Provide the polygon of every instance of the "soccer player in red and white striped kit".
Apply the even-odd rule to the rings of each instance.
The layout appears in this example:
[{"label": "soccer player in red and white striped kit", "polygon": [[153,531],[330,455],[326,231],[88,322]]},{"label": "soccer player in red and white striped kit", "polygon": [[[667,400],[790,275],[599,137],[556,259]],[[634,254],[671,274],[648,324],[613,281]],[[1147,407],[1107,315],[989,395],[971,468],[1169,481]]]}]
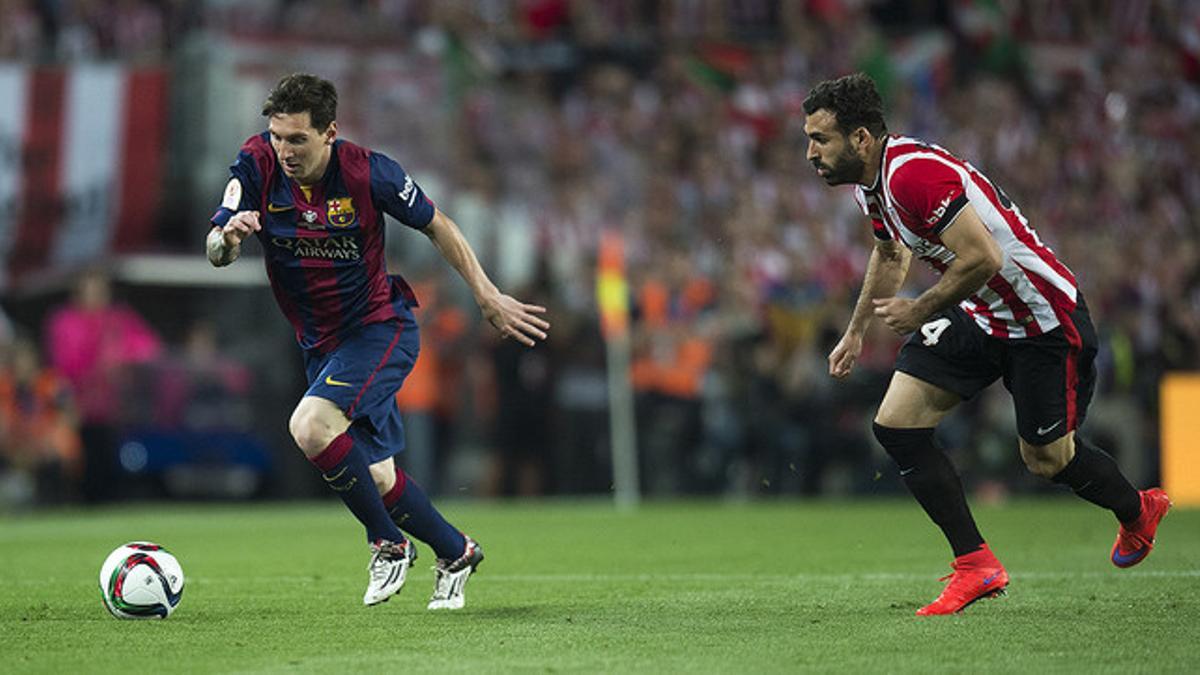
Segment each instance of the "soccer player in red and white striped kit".
[{"label": "soccer player in red and white striped kit", "polygon": [[[846,378],[862,350],[864,333],[874,317],[899,335],[911,335],[897,357],[893,376],[873,423],[875,436],[895,462],[907,487],[948,540],[955,556],[948,584],[938,598],[917,612],[918,616],[956,613],[976,600],[1001,594],[1009,582],[1008,574],[980,535],[969,509],[958,473],[934,440],[935,427],[955,406],[1001,378],[1015,404],[1021,457],[1031,472],[1071,488],[1079,497],[1114,512],[1120,527],[1111,555],[1112,563],[1121,568],[1137,565],[1152,550],[1158,524],[1171,505],[1162,489],[1136,490],[1122,474],[1113,458],[1075,433],[1085,416],[1095,385],[1096,334],[1073,273],[1038,236],[1005,193],[971,165],[934,144],[887,132],[881,99],[871,78],[855,74],[819,83],[804,101],[807,158],[828,185],[854,184],[856,201],[873,223],[875,243],[861,291],[845,333],[829,355],[830,375]],[[897,297],[914,253],[941,274],[938,282],[914,298]]]}]

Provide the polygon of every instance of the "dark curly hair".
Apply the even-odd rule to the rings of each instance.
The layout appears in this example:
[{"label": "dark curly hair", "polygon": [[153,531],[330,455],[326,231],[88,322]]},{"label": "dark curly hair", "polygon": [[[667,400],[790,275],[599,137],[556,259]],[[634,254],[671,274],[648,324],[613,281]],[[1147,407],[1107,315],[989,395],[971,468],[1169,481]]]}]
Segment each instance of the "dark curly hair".
[{"label": "dark curly hair", "polygon": [[864,127],[874,136],[878,137],[886,133],[887,129],[883,114],[882,100],[872,79],[863,73],[857,73],[821,82],[814,87],[803,102],[803,110],[808,116],[823,108],[834,114],[839,131],[844,135],[848,135],[857,128]]},{"label": "dark curly hair", "polygon": [[278,114],[292,114],[306,112],[310,114],[312,126],[319,131],[325,131],[336,118],[337,100],[336,88],[331,82],[307,73],[293,73],[282,78],[269,94],[262,108],[262,116],[267,117]]}]

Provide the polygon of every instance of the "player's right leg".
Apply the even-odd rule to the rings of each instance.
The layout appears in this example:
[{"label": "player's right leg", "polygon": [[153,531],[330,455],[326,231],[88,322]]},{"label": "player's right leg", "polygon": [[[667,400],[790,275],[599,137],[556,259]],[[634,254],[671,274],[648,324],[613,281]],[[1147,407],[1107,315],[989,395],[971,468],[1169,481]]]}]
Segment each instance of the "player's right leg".
[{"label": "player's right leg", "polygon": [[949,458],[934,441],[936,424],[960,401],[956,395],[902,372],[896,372],[882,402],[873,426],[874,435],[897,465],[901,479],[931,519],[944,533],[956,557],[980,549],[984,543],[970,512],[959,476]]},{"label": "player's right leg", "polygon": [[458,609],[464,606],[466,581],[484,559],[483,551],[479,544],[450,524],[434,506],[422,487],[394,463],[391,457],[371,465],[371,472],[384,503],[396,524],[417,539],[429,545],[436,554],[434,591],[428,609]]},{"label": "player's right leg", "polygon": [[364,604],[373,605],[387,600],[403,586],[408,569],[415,558],[415,549],[391,519],[374,485],[366,456],[348,431],[350,422],[336,404],[320,397],[305,396],[297,406],[289,422],[289,428],[295,441],[306,456],[322,473],[324,480],[365,527],[372,554],[369,566],[369,583],[363,599]]},{"label": "player's right leg", "polygon": [[950,460],[934,441],[934,431],[937,424],[960,400],[957,395],[901,372],[896,372],[873,426],[876,437],[897,464],[903,481],[934,523],[941,529],[955,555],[949,582],[935,601],[919,610],[918,615],[954,614],[979,599],[999,594],[1008,584],[1008,574],[986,545],[974,521],[966,500],[961,482]]},{"label": "player's right leg", "polygon": [[906,486],[949,541],[955,557],[950,582],[936,601],[918,611],[919,615],[955,613],[975,600],[997,594],[1008,584],[1008,575],[985,544],[968,507],[961,481],[948,456],[934,442],[934,427],[962,400],[971,397],[995,381],[1001,374],[993,348],[975,322],[957,306],[934,316],[905,343],[897,359],[896,372],[876,418],[875,435],[897,463]]}]

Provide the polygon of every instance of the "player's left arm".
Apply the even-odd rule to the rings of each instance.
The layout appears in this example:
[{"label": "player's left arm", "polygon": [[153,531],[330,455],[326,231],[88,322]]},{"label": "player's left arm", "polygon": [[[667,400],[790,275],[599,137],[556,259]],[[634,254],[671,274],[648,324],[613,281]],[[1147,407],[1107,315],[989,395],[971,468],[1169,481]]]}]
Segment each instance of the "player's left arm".
[{"label": "player's left arm", "polygon": [[472,248],[455,222],[436,207],[432,220],[421,231],[426,234],[440,253],[468,284],[485,318],[506,338],[510,337],[531,348],[537,340],[544,340],[550,324],[538,315],[547,312],[544,307],[525,303],[500,292],[483,270]]},{"label": "player's left arm", "polygon": [[1000,270],[1003,264],[1003,255],[998,245],[971,204],[967,203],[940,233],[942,243],[954,253],[955,257],[937,283],[914,299],[892,298],[874,300],[875,315],[881,318],[890,329],[902,335],[914,331],[932,315],[960,302],[980,289]]}]

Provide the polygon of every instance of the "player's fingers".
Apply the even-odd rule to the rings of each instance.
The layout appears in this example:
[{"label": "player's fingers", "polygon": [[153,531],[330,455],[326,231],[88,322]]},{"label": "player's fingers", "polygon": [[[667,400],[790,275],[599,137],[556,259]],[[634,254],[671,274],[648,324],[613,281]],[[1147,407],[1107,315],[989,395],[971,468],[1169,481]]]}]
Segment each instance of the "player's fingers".
[{"label": "player's fingers", "polygon": [[536,305],[524,304],[523,309],[528,312],[537,313],[546,313],[547,309],[543,306]]},{"label": "player's fingers", "polygon": [[549,322],[539,317],[528,315],[521,318],[525,323],[538,328],[544,331],[550,328]]},{"label": "player's fingers", "polygon": [[532,338],[516,329],[511,329],[508,333],[508,337],[511,337],[527,347],[533,347],[536,343]]},{"label": "player's fingers", "polygon": [[844,358],[845,354],[839,345],[828,357],[829,373],[834,376],[841,368],[841,364]]},{"label": "player's fingers", "polygon": [[534,337],[543,340],[546,338],[546,333],[530,322],[526,320],[517,322],[517,330],[523,335]]}]

